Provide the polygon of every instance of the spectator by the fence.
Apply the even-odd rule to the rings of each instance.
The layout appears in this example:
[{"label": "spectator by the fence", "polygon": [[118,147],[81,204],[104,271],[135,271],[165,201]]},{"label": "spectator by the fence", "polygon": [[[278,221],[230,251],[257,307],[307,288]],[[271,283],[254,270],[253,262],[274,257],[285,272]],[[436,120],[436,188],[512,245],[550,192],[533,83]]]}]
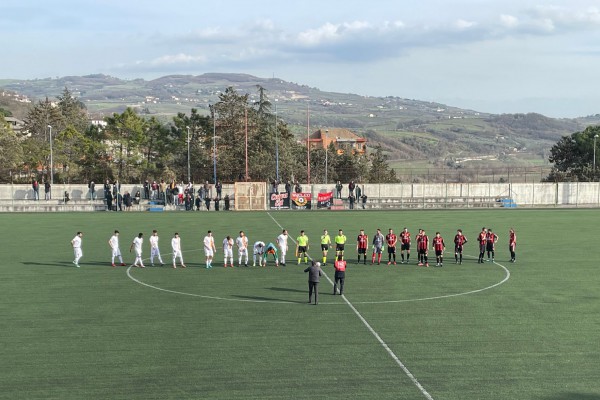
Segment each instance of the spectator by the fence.
[{"label": "spectator by the fence", "polygon": [[95,183],[94,181],[90,181],[88,185],[90,196],[90,200],[95,200],[96,196],[95,195]]},{"label": "spectator by the fence", "polygon": [[204,193],[204,197],[210,199],[211,196],[210,191],[211,187],[208,181],[205,181],[204,186],[203,184]]},{"label": "spectator by the fence", "polygon": [[140,203],[141,198],[141,194],[139,190],[138,190],[135,195],[134,198],[134,203],[137,205],[141,204]]},{"label": "spectator by the fence", "polygon": [[111,185],[109,179],[106,179],[106,180],[103,186],[104,193],[104,197],[106,198],[108,193],[112,192],[111,191],[112,186]]},{"label": "spectator by the fence", "polygon": [[143,183],[144,199],[149,199],[150,197],[150,184],[148,180],[145,180],[144,185]]},{"label": "spectator by the fence", "polygon": [[159,190],[160,190],[159,197],[160,200],[166,201],[166,189],[167,185],[164,180],[165,179],[161,179]]},{"label": "spectator by the fence", "polygon": [[115,197],[119,194],[121,193],[121,183],[117,180],[115,180],[113,184],[113,197]]},{"label": "spectator by the fence", "polygon": [[360,199],[362,195],[362,191],[360,187],[360,185],[356,185],[355,190],[355,197],[358,201]]},{"label": "spectator by the fence", "polygon": [[200,189],[195,199],[195,201],[196,211],[200,211],[202,200],[201,196],[200,195]]},{"label": "spectator by the fence", "polygon": [[230,199],[229,194],[226,194],[224,198],[224,209],[225,211],[229,211],[230,209]]},{"label": "spectator by the fence", "polygon": [[39,200],[39,182],[35,179],[33,180],[32,180],[33,198],[35,201]]},{"label": "spectator by the fence", "polygon": [[51,185],[49,181],[47,179],[44,183],[45,196],[45,200],[50,200],[51,198]]},{"label": "spectator by the fence", "polygon": [[216,193],[218,198],[221,199],[222,197],[222,183],[219,181],[217,181],[215,185]]},{"label": "spectator by the fence", "polygon": [[362,210],[363,208],[364,210],[366,205],[367,199],[367,197],[364,193],[361,197]]},{"label": "spectator by the fence", "polygon": [[336,197],[337,199],[341,199],[342,198],[342,194],[343,184],[342,186],[341,181],[338,180],[336,186],[335,185],[336,193]]},{"label": "spectator by the fence", "polygon": [[116,200],[116,206],[115,211],[123,211],[123,195],[122,197],[121,193],[117,193]]},{"label": "spectator by the fence", "polygon": [[63,200],[65,205],[70,201],[70,197],[68,192],[66,190],[64,193]]},{"label": "spectator by the fence", "polygon": [[356,185],[355,184],[353,181],[351,181],[348,186],[349,192],[349,196],[352,195],[354,195],[354,190]]},{"label": "spectator by the fence", "polygon": [[113,199],[112,194],[110,190],[106,191],[105,192],[105,200],[107,211],[111,211],[112,209],[112,205]]},{"label": "spectator by the fence", "polygon": [[278,184],[277,180],[274,180],[271,185],[271,193],[277,194],[279,193],[278,188]]},{"label": "spectator by the fence", "polygon": [[210,211],[210,205],[211,201],[210,197],[206,196],[204,199],[205,205],[207,211]]},{"label": "spectator by the fence", "polygon": [[123,196],[123,201],[125,208],[126,211],[131,211],[132,201],[133,203],[131,195],[128,191],[126,191]]},{"label": "spectator by the fence", "polygon": [[302,192],[302,188],[299,182],[296,182],[295,187],[295,191],[296,193],[300,193]]},{"label": "spectator by the fence", "polygon": [[353,194],[351,193],[348,198],[349,204],[349,209],[354,209],[355,198]]},{"label": "spectator by the fence", "polygon": [[192,195],[188,192],[189,193],[185,194],[185,198],[184,203],[185,201],[185,207],[186,211],[192,211],[193,209],[193,200]]},{"label": "spectator by the fence", "polygon": [[219,197],[215,197],[214,200],[214,207],[215,211],[219,211],[220,205],[220,199]]},{"label": "spectator by the fence", "polygon": [[151,199],[156,200],[158,195],[158,183],[154,180],[151,185],[150,187],[151,189]]},{"label": "spectator by the fence", "polygon": [[288,198],[290,196],[292,189],[292,185],[290,181],[288,180],[285,185],[285,190],[288,194]]}]

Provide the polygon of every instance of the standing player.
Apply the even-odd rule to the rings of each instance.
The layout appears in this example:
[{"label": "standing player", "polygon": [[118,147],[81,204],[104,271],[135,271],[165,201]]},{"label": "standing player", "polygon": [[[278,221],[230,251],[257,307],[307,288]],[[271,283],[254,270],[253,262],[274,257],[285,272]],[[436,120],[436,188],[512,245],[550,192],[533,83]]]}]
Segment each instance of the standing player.
[{"label": "standing player", "polygon": [[373,245],[372,259],[371,264],[374,264],[376,253],[377,255],[377,264],[379,265],[381,261],[383,247],[384,245],[385,238],[381,232],[381,229],[378,228],[376,234],[374,235],[372,243]]},{"label": "standing player", "polygon": [[[395,266],[396,264],[396,250],[397,238],[396,234],[393,233],[393,229],[390,228],[387,235],[385,236],[388,249],[388,261],[387,265],[392,265],[392,261]],[[392,260],[393,257],[393,261]]]},{"label": "standing player", "polygon": [[432,248],[435,252],[436,258],[436,266],[441,267],[443,267],[443,253],[445,249],[445,246],[444,239],[441,237],[440,232],[436,232],[436,234],[432,241]]},{"label": "standing player", "polygon": [[159,261],[161,266],[165,265],[161,257],[159,247],[158,245],[159,241],[157,230],[153,230],[152,235],[149,240],[151,248],[151,253],[150,258],[151,266],[154,266],[154,257],[157,257]]},{"label": "standing player", "polygon": [[364,229],[361,229],[359,234],[357,238],[357,263],[361,263],[360,262],[361,253],[363,256],[363,264],[367,265],[366,264],[366,254],[368,246],[368,235],[365,234]]},{"label": "standing player", "polygon": [[321,234],[321,240],[320,245],[321,243],[322,259],[322,265],[325,266],[326,264],[327,256],[329,247],[331,244],[331,238],[326,229],[324,229],[323,234],[322,236]]},{"label": "standing player", "polygon": [[301,230],[300,234],[301,235],[297,237],[296,256],[298,259],[298,265],[300,265],[302,257],[303,255],[304,259],[304,262],[307,263],[308,261],[308,257],[307,252],[309,249],[308,238],[305,234],[304,230]]},{"label": "standing player", "polygon": [[495,244],[496,244],[498,240],[498,236],[494,233],[493,233],[491,228],[488,228],[487,237],[486,247],[488,259],[487,261],[490,262],[494,262],[495,252]]},{"label": "standing player", "polygon": [[400,234],[401,248],[401,263],[404,264],[405,260],[405,252],[406,254],[406,261],[407,265],[409,262],[410,255],[411,235],[406,226]]},{"label": "standing player", "polygon": [[346,261],[341,258],[343,257],[339,256],[338,257],[334,264],[335,271],[334,282],[333,295],[335,295],[337,287],[339,281],[340,295],[343,295],[344,283],[345,279]]},{"label": "standing player", "polygon": [[230,260],[230,264],[232,268],[234,267],[233,260],[233,251],[234,241],[229,235],[223,240],[224,262],[224,268],[226,268],[228,264],[227,261],[229,257]]},{"label": "standing player", "polygon": [[417,243],[418,259],[418,265],[421,266],[429,267],[428,261],[428,257],[429,239],[424,229],[419,229],[419,233],[416,238]]},{"label": "standing player", "polygon": [[[256,266],[256,262],[258,258],[259,263],[259,267],[263,265],[263,261],[265,250],[265,243],[261,241],[256,241],[253,247],[253,266]],[[266,264],[266,259],[265,261],[265,266]]]},{"label": "standing player", "polygon": [[73,265],[74,263],[77,268],[80,268],[79,261],[82,257],[83,256],[82,249],[82,237],[83,233],[81,232],[77,232],[76,236],[71,240],[71,244],[74,252],[74,258]]},{"label": "standing player", "polygon": [[463,254],[463,249],[464,245],[468,242],[467,238],[463,234],[461,229],[458,229],[456,234],[454,238],[455,250],[455,264],[461,264],[462,266]]},{"label": "standing player", "polygon": [[214,241],[214,237],[212,235],[212,231],[208,230],[207,234],[203,240],[204,247],[204,251],[206,256],[206,269],[212,268],[212,262],[216,249]]},{"label": "standing player", "polygon": [[509,233],[509,249],[511,257],[510,262],[513,262],[512,263],[516,262],[516,234],[513,228],[510,228]]},{"label": "standing player", "polygon": [[481,231],[477,238],[477,240],[479,244],[479,252],[478,263],[484,263],[484,257],[486,248],[487,236],[487,232],[485,228],[484,226]]},{"label": "standing player", "polygon": [[133,240],[130,246],[130,254],[135,247],[135,253],[136,257],[134,262],[131,267],[135,267],[146,268],[143,264],[142,257],[143,233],[140,232],[137,237]]},{"label": "standing player", "polygon": [[276,238],[276,242],[280,250],[280,265],[285,266],[285,260],[288,247],[288,233],[286,229],[283,229],[282,233]]},{"label": "standing player", "polygon": [[181,246],[179,234],[178,235],[177,231],[171,241],[172,251],[172,260],[173,264],[172,267],[176,269],[176,261],[177,257],[179,257],[181,265],[182,268],[186,268],[182,256]]},{"label": "standing player", "polygon": [[125,266],[125,264],[122,257],[119,245],[119,231],[115,230],[113,235],[111,237],[108,242],[110,247],[111,247],[112,253],[111,261],[112,267],[116,267],[115,261],[115,257],[118,257],[122,266]]},{"label": "standing player", "polygon": [[248,239],[244,232],[240,231],[238,236],[236,240],[236,245],[238,249],[239,264],[240,268],[242,264],[242,258],[245,258],[244,265],[246,267],[248,267],[248,257],[249,259],[248,250]]},{"label": "standing player", "polygon": [[340,228],[337,236],[335,236],[334,240],[336,244],[336,258],[340,255],[341,255],[343,259],[344,253],[345,244],[347,240],[346,236],[342,233],[344,232]]}]

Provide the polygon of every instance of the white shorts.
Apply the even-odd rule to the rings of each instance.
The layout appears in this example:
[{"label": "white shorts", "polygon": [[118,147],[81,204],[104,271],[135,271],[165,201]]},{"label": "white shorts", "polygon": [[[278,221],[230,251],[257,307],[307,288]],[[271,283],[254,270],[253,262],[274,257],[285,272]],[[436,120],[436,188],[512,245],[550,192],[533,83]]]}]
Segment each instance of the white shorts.
[{"label": "white shorts", "polygon": [[205,246],[204,250],[206,257],[213,257],[214,253],[212,249],[210,248],[206,248]]},{"label": "white shorts", "polygon": [[113,248],[112,251],[112,255],[113,257],[117,257],[121,256],[121,252],[119,248]]},{"label": "white shorts", "polygon": [[74,248],[74,254],[75,258],[81,258],[83,256],[82,249],[80,248]]},{"label": "white shorts", "polygon": [[224,257],[226,258],[228,257],[233,258],[233,249],[224,249]]},{"label": "white shorts", "polygon": [[151,256],[159,256],[160,252],[158,247],[155,247],[151,248]]},{"label": "white shorts", "polygon": [[249,254],[247,252],[247,248],[240,248],[238,249],[238,253],[241,257],[241,255],[245,255]]},{"label": "white shorts", "polygon": [[182,258],[182,254],[180,250],[174,250],[173,253],[173,259],[176,259],[177,257]]},{"label": "white shorts", "polygon": [[280,248],[280,252],[283,256],[284,255],[287,253],[287,247],[282,247]]},{"label": "white shorts", "polygon": [[142,256],[142,251],[135,250],[136,257],[137,257],[141,258]]}]

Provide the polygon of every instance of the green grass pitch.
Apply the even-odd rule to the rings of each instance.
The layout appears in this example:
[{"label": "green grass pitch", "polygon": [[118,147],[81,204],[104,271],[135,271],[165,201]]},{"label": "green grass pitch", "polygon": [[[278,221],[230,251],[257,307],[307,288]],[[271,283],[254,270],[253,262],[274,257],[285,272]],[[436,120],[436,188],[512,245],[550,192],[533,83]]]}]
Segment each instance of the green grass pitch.
[{"label": "green grass pitch", "polygon": [[[520,210],[363,212],[143,213],[1,214],[2,238],[0,274],[0,399],[316,399],[483,399],[600,400],[600,284],[598,240],[599,210]],[[319,237],[324,227],[333,235],[342,227],[349,239],[345,258],[350,261],[344,297],[333,296],[330,281],[321,279],[319,306],[307,305],[307,276],[289,253],[287,267],[222,268],[222,254],[219,250],[212,270],[205,269],[201,241],[208,229],[214,231],[218,247],[225,235],[236,236],[242,228],[253,241],[273,241],[281,229],[278,224],[287,228],[294,239],[303,228],[311,240],[310,256],[319,259]],[[431,237],[439,229],[447,243],[444,268],[419,268],[414,264],[390,266],[355,265],[355,238],[362,227],[371,238],[377,227],[399,231],[406,226],[414,234],[422,226]],[[149,257],[148,236],[158,228],[164,260],[170,264],[170,239],[176,230],[181,236],[187,269],[110,267],[109,237],[115,228],[121,231],[121,249],[128,264],[134,261],[128,246],[139,231],[145,234],[144,259]],[[461,227],[469,240],[464,253],[477,256],[476,236],[482,226],[491,227],[500,236],[495,264],[478,265],[471,257],[461,266],[454,265],[452,240],[456,229]],[[78,230],[84,231],[82,268],[73,267],[70,241]],[[518,235],[517,264],[508,263],[508,228],[514,227]],[[422,391],[379,342],[376,334],[421,386]],[[323,268],[329,278],[334,278],[331,264]]]}]

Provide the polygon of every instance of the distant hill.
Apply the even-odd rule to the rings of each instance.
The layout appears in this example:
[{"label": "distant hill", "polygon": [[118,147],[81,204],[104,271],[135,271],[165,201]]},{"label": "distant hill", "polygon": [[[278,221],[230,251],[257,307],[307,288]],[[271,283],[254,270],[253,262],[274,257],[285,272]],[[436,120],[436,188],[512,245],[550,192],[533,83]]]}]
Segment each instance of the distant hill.
[{"label": "distant hill", "polygon": [[[127,107],[135,107],[140,113],[154,115],[167,121],[178,112],[189,112],[192,107],[207,113],[209,104],[216,103],[219,94],[231,85],[240,93],[249,93],[251,101],[257,100],[257,85],[265,88],[279,118],[285,120],[294,132],[300,136],[306,134],[307,113],[310,108],[311,130],[327,127],[344,127],[368,138],[370,146],[381,145],[392,160],[421,160],[428,164],[452,166],[482,156],[504,163],[520,165],[538,165],[545,162],[550,148],[559,138],[600,122],[600,115],[574,119],[556,119],[537,114],[509,114],[497,115],[462,109],[439,103],[394,97],[375,97],[344,93],[325,92],[316,88],[275,78],[261,78],[246,74],[206,73],[201,75],[171,75],[148,81],[143,79],[125,80],[101,74],[29,80],[0,80],[0,89],[24,95],[33,101],[46,98],[56,98],[66,87],[77,97],[85,103],[92,116],[96,118],[123,111]],[[13,109],[4,97],[0,97],[0,106],[23,118],[25,113],[23,103]]]}]

